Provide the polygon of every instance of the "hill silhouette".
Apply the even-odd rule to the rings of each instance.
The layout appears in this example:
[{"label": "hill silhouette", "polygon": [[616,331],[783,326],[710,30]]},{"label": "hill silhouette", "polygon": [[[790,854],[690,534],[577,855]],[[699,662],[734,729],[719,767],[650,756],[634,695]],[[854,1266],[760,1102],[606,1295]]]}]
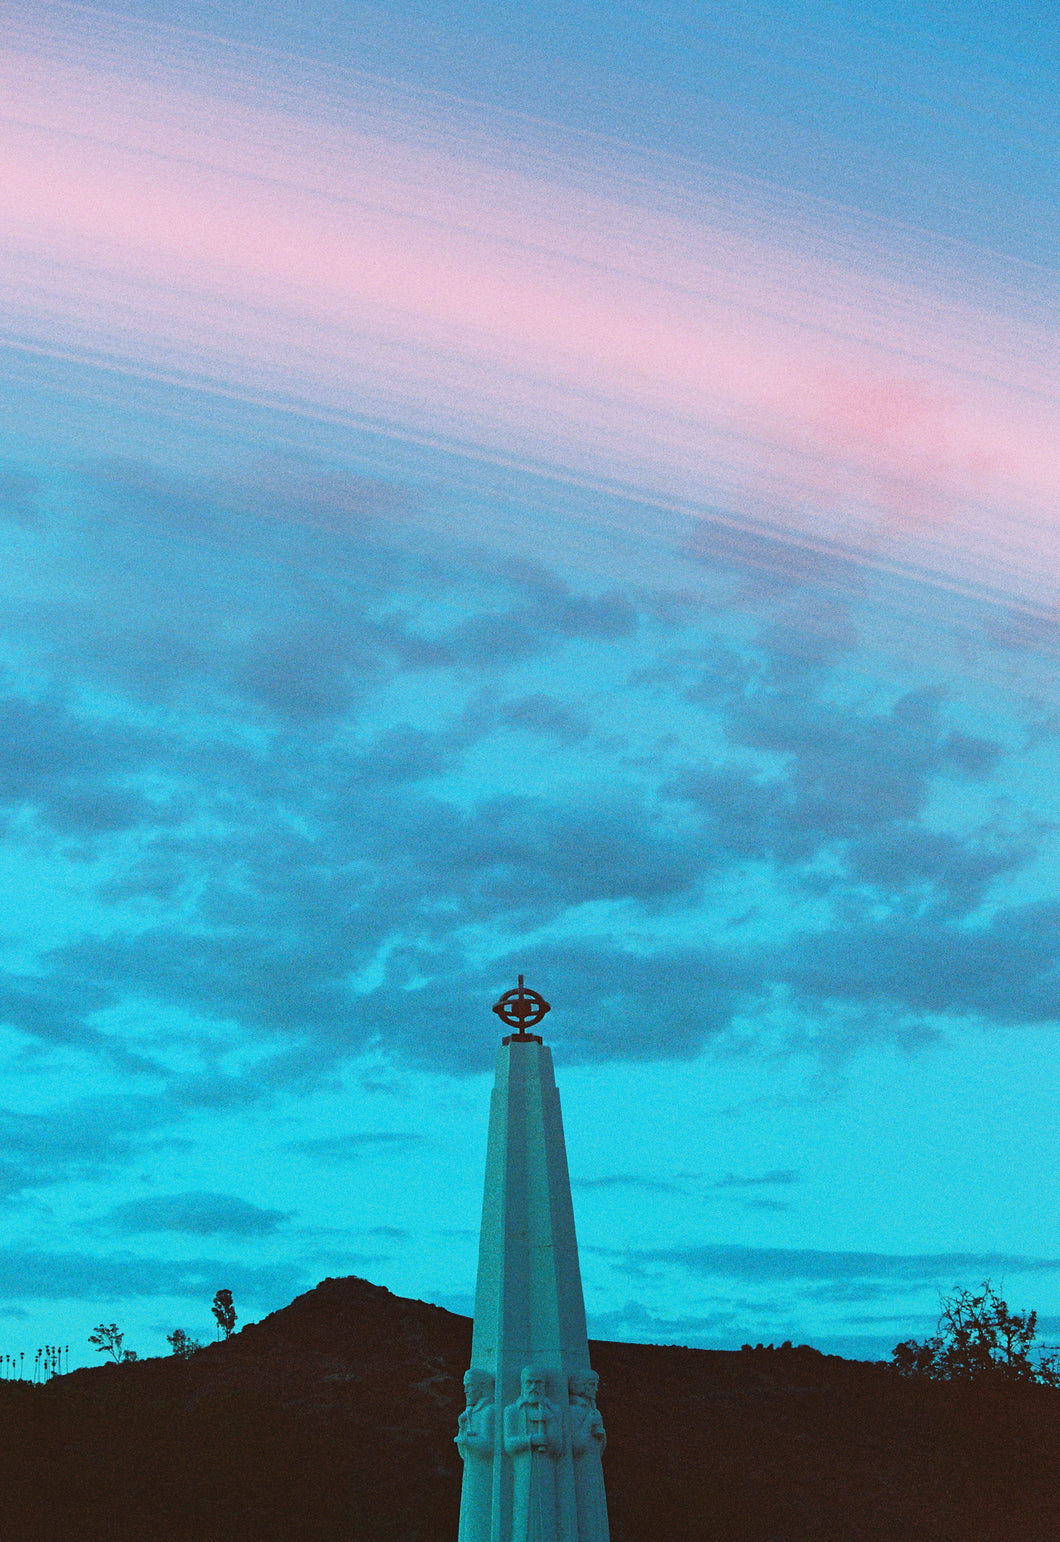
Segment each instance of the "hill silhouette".
[{"label": "hill silhouette", "polygon": [[[453,1442],[470,1348],[471,1322],[437,1307],[403,1299],[358,1278],[327,1279],[280,1311],[185,1360],[171,1357],[79,1370],[41,1385],[0,1383],[0,1535],[8,1542],[432,1542],[456,1542],[461,1464]],[[724,1352],[595,1341],[591,1348],[609,1440],[605,1462],[613,1542],[968,1542],[1053,1542],[1060,1534],[1060,1391],[1038,1386],[984,1390],[901,1380],[889,1367],[789,1348]]]}]

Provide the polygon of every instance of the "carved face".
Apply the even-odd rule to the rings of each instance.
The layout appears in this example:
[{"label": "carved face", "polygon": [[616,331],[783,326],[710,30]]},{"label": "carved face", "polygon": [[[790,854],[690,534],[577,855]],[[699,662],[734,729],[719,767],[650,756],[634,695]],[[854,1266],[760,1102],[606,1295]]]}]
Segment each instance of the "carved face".
[{"label": "carved face", "polygon": [[535,1401],[540,1401],[545,1397],[546,1389],[546,1377],[544,1372],[536,1368],[528,1367],[521,1372],[521,1383],[523,1395]]},{"label": "carved face", "polygon": [[469,1370],[464,1377],[464,1384],[467,1402],[469,1406],[484,1400],[488,1400],[492,1391],[492,1379],[487,1373],[476,1370]]},{"label": "carved face", "polygon": [[598,1377],[592,1372],[577,1376],[572,1376],[569,1380],[569,1394],[571,1399],[588,1405],[595,1401],[598,1385]]}]

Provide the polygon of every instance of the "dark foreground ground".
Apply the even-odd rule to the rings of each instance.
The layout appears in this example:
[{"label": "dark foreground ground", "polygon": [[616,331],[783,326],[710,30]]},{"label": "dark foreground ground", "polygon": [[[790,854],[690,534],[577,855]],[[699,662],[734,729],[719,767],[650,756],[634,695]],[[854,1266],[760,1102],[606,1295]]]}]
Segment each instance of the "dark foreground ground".
[{"label": "dark foreground ground", "polygon": [[[170,1358],[78,1371],[41,1386],[0,1382],[0,1537],[6,1542],[444,1542],[456,1540],[461,1465],[452,1441],[470,1347],[470,1321],[351,1278],[329,1280],[285,1309],[185,1361]],[[600,1342],[591,1347],[610,1444],[605,1459],[613,1542],[1054,1542],[1060,1542],[1060,1392],[1031,1386],[1003,1396],[901,1381],[886,1367],[796,1350],[717,1352]]]}]

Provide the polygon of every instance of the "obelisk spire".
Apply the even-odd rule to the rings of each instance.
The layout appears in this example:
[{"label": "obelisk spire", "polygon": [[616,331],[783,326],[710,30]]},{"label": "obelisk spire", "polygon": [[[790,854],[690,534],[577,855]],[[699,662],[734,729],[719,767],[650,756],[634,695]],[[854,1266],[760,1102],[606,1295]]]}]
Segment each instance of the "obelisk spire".
[{"label": "obelisk spire", "polygon": [[589,1361],[585,1315],[560,1105],[549,1048],[531,1031],[551,1008],[519,978],[518,988],[506,993],[493,1009],[513,1031],[498,1048],[490,1116],[471,1363],[465,1382],[469,1400],[456,1438],[464,1463],[459,1542],[607,1542],[608,1534],[600,1461],[604,1438]]}]

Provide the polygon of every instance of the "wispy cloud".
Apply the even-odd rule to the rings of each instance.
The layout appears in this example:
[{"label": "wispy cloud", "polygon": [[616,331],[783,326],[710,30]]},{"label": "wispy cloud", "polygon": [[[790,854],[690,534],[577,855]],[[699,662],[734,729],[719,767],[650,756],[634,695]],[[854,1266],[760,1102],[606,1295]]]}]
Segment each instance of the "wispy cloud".
[{"label": "wispy cloud", "polygon": [[[9,1195],[62,1182],[97,1178],[141,1158],[148,1148],[180,1142],[180,1137],[161,1133],[180,1119],[180,1109],[167,1099],[130,1093],[80,1098],[42,1114],[0,1109],[0,1192]],[[98,1047],[90,1035],[84,1045],[92,1050]],[[62,1035],[59,1042],[69,1042],[68,1036]]]},{"label": "wispy cloud", "polygon": [[[419,1143],[424,1137],[412,1132],[353,1132],[340,1135],[311,1138],[288,1143],[288,1149],[314,1158],[329,1165],[360,1161],[376,1153],[385,1156],[388,1152],[403,1151]],[[380,1232],[385,1232],[387,1228],[375,1228]]]},{"label": "wispy cloud", "polygon": [[631,1174],[620,1174],[588,1179],[582,1178],[572,1179],[572,1186],[592,1190],[623,1188],[637,1189],[651,1193],[683,1193],[682,1185],[641,1175]]},{"label": "wispy cloud", "polygon": [[289,1264],[253,1267],[236,1261],[214,1258],[183,1260],[142,1257],[126,1253],[102,1255],[11,1249],[0,1250],[0,1295],[15,1299],[99,1299],[122,1302],[140,1296],[177,1296],[208,1300],[221,1281],[239,1297],[267,1309],[285,1304],[307,1281],[305,1273]]},{"label": "wispy cloud", "polygon": [[758,1282],[819,1280],[837,1282],[871,1281],[875,1280],[908,1285],[941,1283],[947,1289],[955,1279],[979,1279],[1011,1273],[1060,1271],[1060,1260],[993,1253],[974,1254],[896,1255],[865,1252],[830,1252],[822,1250],[748,1247],[736,1245],[709,1245],[666,1249],[648,1249],[631,1252],[628,1259],[635,1272],[647,1266],[677,1266],[703,1276],[717,1276]]},{"label": "wispy cloud", "polygon": [[273,1234],[284,1221],[290,1218],[288,1212],[264,1209],[235,1196],[201,1191],[169,1195],[154,1195],[116,1205],[101,1218],[101,1224],[121,1233],[138,1234],[157,1232],[176,1232],[196,1236],[223,1234],[246,1237],[261,1237]]},{"label": "wispy cloud", "polygon": [[797,1170],[789,1169],[776,1169],[757,1176],[738,1176],[730,1172],[716,1181],[714,1187],[719,1188],[736,1188],[740,1189],[776,1185],[791,1185],[799,1182],[799,1174]]}]

